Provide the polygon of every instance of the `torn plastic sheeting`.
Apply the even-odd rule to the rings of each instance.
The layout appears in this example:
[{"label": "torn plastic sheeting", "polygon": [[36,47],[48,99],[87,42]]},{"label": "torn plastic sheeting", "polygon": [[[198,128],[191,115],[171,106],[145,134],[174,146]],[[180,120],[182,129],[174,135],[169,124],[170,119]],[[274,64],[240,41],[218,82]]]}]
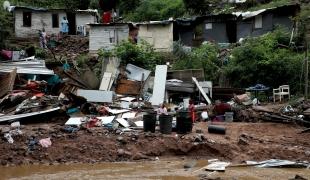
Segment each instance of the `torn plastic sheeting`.
[{"label": "torn plastic sheeting", "polygon": [[210,164],[206,167],[206,170],[211,171],[225,171],[225,168],[231,164],[227,162],[214,162]]},{"label": "torn plastic sheeting", "polygon": [[138,81],[141,81],[143,76],[143,81],[145,81],[148,77],[150,75],[151,71],[141,68],[131,64],[127,64],[126,68],[127,69],[125,70],[130,72],[126,72],[127,78],[130,79]]},{"label": "torn plastic sheeting", "polygon": [[0,118],[0,122],[2,122],[18,119],[29,117],[33,116],[47,113],[59,110],[61,108],[59,107],[51,109],[48,110],[42,111],[41,111],[30,113],[23,114],[13,115],[9,115],[1,116]]},{"label": "torn plastic sheeting", "polygon": [[255,11],[239,12],[234,12],[231,14],[238,16],[240,16],[244,19],[250,18],[258,15],[266,11],[268,9],[262,9]]},{"label": "torn plastic sheeting", "polygon": [[[269,160],[258,162],[256,162],[258,164],[254,167],[263,168],[280,167],[309,167],[310,165],[309,163],[299,162],[297,162],[286,160],[271,159]],[[255,163],[254,161],[248,161],[247,164],[251,165],[255,165]]]},{"label": "torn plastic sheeting", "polygon": [[129,97],[125,97],[120,99],[122,101],[131,102],[137,98]]}]

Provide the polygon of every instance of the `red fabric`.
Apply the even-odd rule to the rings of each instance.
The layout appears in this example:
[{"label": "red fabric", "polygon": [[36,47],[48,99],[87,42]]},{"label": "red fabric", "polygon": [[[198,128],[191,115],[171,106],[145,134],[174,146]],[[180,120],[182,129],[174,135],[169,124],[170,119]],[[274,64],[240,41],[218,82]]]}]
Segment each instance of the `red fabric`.
[{"label": "red fabric", "polygon": [[87,124],[86,125],[87,129],[88,128],[96,127],[98,122],[100,121],[100,120],[96,118],[92,118],[94,119],[89,120]]},{"label": "red fabric", "polygon": [[111,12],[104,12],[102,18],[103,23],[107,23],[106,24],[111,22],[112,15]]},{"label": "red fabric", "polygon": [[194,104],[191,104],[189,105],[190,115],[192,119],[193,124],[194,123],[196,118],[195,115],[195,108]]},{"label": "red fabric", "polygon": [[222,103],[218,105],[215,105],[214,109],[218,116],[219,115],[224,115],[226,111],[227,112],[231,111],[231,106],[229,104],[225,103]]},{"label": "red fabric", "polygon": [[1,56],[6,60],[11,60],[13,55],[13,52],[11,51],[6,50],[2,50],[1,52]]}]

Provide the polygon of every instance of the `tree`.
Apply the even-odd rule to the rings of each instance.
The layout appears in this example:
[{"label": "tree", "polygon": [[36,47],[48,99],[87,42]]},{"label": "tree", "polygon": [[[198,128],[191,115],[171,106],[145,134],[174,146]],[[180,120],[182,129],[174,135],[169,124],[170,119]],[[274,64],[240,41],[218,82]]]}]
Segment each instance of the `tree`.
[{"label": "tree", "polygon": [[141,0],[140,5],[134,10],[124,15],[125,16],[127,20],[138,21],[162,20],[165,20],[170,18],[171,17],[175,18],[183,16],[185,12],[185,8],[182,0]]}]

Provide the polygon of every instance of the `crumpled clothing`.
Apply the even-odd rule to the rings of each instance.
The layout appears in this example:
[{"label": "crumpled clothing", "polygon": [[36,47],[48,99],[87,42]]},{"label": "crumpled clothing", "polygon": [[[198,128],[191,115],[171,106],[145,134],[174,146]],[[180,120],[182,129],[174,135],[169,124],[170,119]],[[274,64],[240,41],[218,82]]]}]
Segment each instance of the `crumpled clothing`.
[{"label": "crumpled clothing", "polygon": [[69,133],[73,133],[79,130],[79,128],[75,128],[71,126],[66,126],[64,129],[65,132]]},{"label": "crumpled clothing", "polygon": [[14,129],[16,130],[12,130],[8,133],[10,133],[10,135],[15,136],[22,135],[23,134],[21,130],[19,129]]},{"label": "crumpled clothing", "polygon": [[7,140],[10,144],[14,143],[14,141],[10,133],[6,133],[5,135],[4,133],[4,138],[8,139]]},{"label": "crumpled clothing", "polygon": [[102,126],[101,120],[96,118],[92,118],[94,119],[90,119],[88,122],[87,121],[86,128],[90,128],[94,127],[98,126],[96,127],[101,126]]},{"label": "crumpled clothing", "polygon": [[38,143],[36,139],[34,138],[30,138],[28,142],[28,151],[32,151],[35,150],[35,145]]},{"label": "crumpled clothing", "polygon": [[47,139],[43,139],[39,140],[39,143],[42,147],[47,148],[51,146],[52,144],[51,139],[49,138],[45,138]]}]

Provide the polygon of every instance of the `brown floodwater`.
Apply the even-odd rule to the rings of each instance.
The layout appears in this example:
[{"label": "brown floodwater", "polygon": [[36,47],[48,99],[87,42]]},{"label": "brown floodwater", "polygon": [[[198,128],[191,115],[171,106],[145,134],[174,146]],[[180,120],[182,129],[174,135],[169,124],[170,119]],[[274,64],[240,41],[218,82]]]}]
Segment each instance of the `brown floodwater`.
[{"label": "brown floodwater", "polygon": [[208,172],[201,168],[208,164],[206,160],[199,160],[195,167],[187,170],[183,168],[184,164],[192,160],[158,160],[160,161],[143,162],[103,163],[90,165],[90,164],[59,165],[47,166],[49,165],[35,165],[12,167],[0,167],[0,179],[22,179],[37,180],[48,179],[52,180],[67,179],[77,180],[78,179],[123,179],[162,179],[167,180],[200,179],[199,177],[205,177],[213,178],[220,177],[224,179],[257,180],[266,179],[277,180],[290,179],[298,175],[299,175],[310,180],[310,169],[295,169],[273,168],[265,168],[267,169],[251,167],[236,167],[226,168],[226,172]]}]

